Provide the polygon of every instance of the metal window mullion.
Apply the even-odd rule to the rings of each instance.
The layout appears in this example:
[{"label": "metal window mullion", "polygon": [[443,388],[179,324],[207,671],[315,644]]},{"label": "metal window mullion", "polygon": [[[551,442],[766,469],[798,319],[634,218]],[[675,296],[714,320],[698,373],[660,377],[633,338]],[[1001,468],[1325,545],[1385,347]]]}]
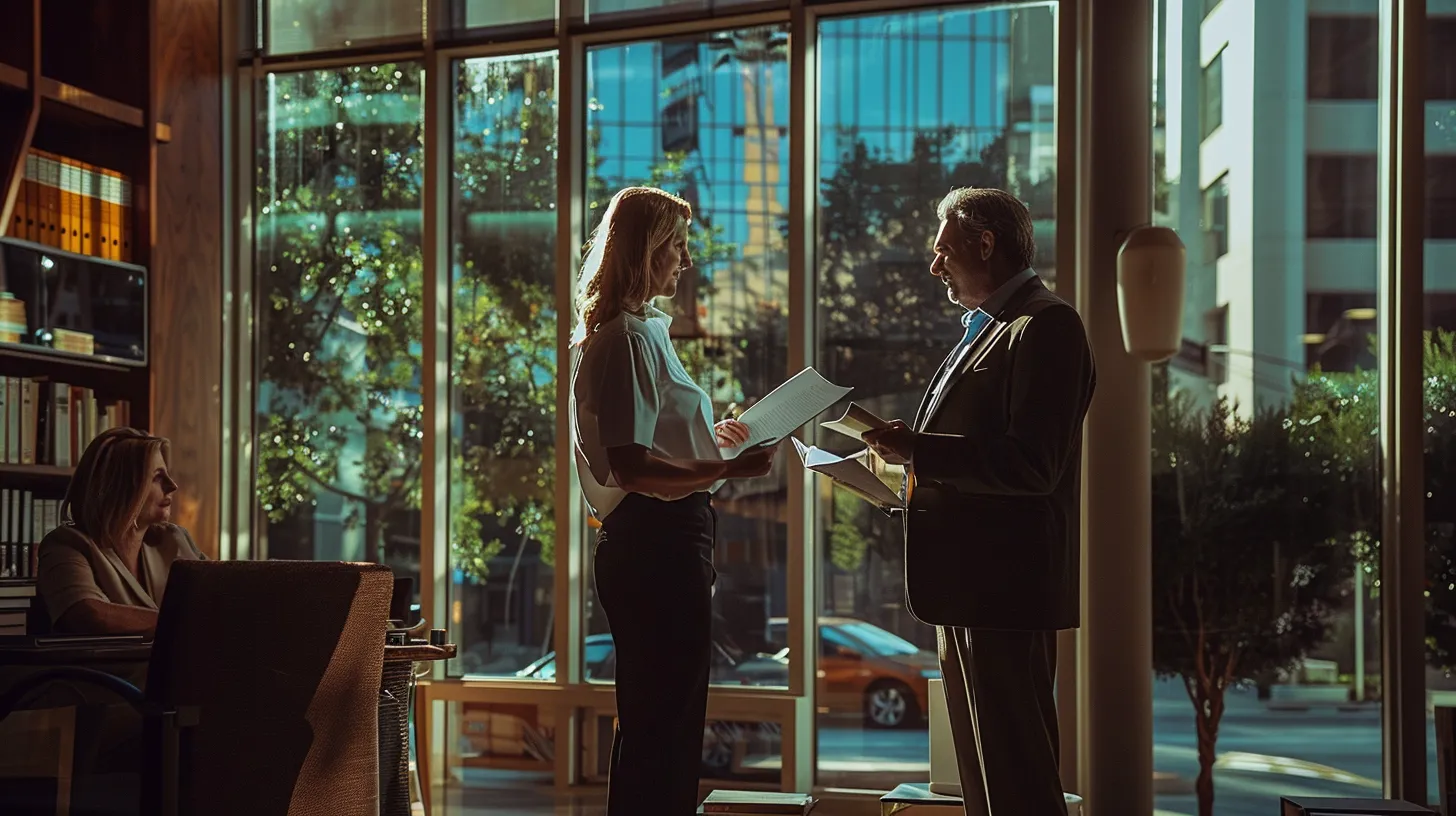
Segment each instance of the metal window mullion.
[{"label": "metal window mullion", "polygon": [[[581,41],[571,36],[565,23],[581,0],[558,0],[557,125],[557,226],[555,304],[557,316],[557,350],[555,453],[556,568],[554,578],[554,635],[557,666],[556,683],[575,687],[584,684],[582,666],[584,649],[586,548],[583,534],[584,518],[574,464],[570,418],[570,341],[574,323],[574,289],[585,219],[585,142],[586,78],[585,49]],[[555,780],[558,787],[574,786],[581,778],[582,709],[564,705],[553,710],[556,720]]]},{"label": "metal window mullion", "polygon": [[[422,403],[421,430],[423,434],[422,457],[420,555],[422,617],[428,618],[436,628],[443,628],[449,621],[448,516],[450,430],[449,355],[449,214],[451,123],[449,62],[436,54],[431,40],[425,49],[424,67],[424,174],[421,194],[422,216]],[[444,663],[431,663],[433,679],[444,678]],[[436,6],[444,0],[430,0]]]},{"label": "metal window mullion", "polygon": [[241,561],[262,557],[253,535],[256,526],[254,453],[255,449],[256,381],[254,344],[257,321],[254,309],[255,272],[254,131],[255,126],[254,105],[257,76],[251,66],[236,68],[224,84],[224,165],[231,174],[224,179],[224,273],[223,336],[224,348],[223,397],[223,534],[229,545],[219,550],[221,556]]},{"label": "metal window mullion", "polygon": [[[1057,294],[1069,303],[1077,303],[1077,253],[1078,249],[1077,204],[1082,186],[1076,183],[1078,167],[1078,52],[1079,0],[1059,0],[1056,10],[1056,27],[1054,51],[1056,175],[1055,222],[1057,226],[1055,246]],[[1077,703],[1078,699],[1077,629],[1058,632],[1056,689],[1060,747],[1060,767],[1064,790],[1075,790],[1078,777]]]},{"label": "metal window mullion", "polygon": [[1380,24],[1379,220],[1380,284],[1378,294],[1381,471],[1382,481],[1381,579],[1382,583],[1383,765],[1386,796],[1426,804],[1424,648],[1424,503],[1422,390],[1424,247],[1424,50],[1425,0],[1396,0],[1381,5]]},{"label": "metal window mullion", "polygon": [[[793,0],[791,11],[789,86],[789,299],[788,371],[796,371],[817,363],[815,339],[816,282],[815,245],[817,110],[816,58],[817,16],[800,0]],[[814,520],[817,509],[811,472],[793,466],[788,468],[787,597],[790,624],[787,631],[790,660],[789,689],[794,698],[793,719],[783,723],[781,785],[787,792],[812,790],[816,768],[816,698],[818,586],[821,571],[817,569]]]},{"label": "metal window mullion", "polygon": [[[450,401],[448,364],[450,348],[449,249],[448,227],[451,132],[450,63],[435,51],[433,36],[427,37],[423,59],[423,182],[421,192],[422,295],[421,420],[422,441],[420,559],[421,614],[436,628],[446,628],[451,621],[449,613],[449,428]],[[429,769],[421,784],[430,790],[448,774],[448,709],[428,703],[421,767]],[[437,682],[446,676],[445,662],[431,663],[429,679]],[[432,9],[439,9],[446,0],[429,0]]]}]

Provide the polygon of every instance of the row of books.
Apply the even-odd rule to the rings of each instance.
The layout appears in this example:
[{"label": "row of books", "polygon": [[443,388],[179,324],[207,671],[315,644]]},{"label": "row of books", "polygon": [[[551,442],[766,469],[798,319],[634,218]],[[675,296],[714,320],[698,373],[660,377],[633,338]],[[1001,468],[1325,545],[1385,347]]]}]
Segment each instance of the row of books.
[{"label": "row of books", "polygon": [[0,492],[0,580],[33,580],[36,576],[36,547],[47,532],[59,526],[61,500],[35,497],[31,491],[14,488],[2,488]]},{"label": "row of books", "polygon": [[32,148],[26,157],[23,182],[14,210],[10,236],[56,247],[60,249],[110,260],[132,261],[132,182],[119,172]]},{"label": "row of books", "polygon": [[124,400],[104,401],[98,399],[93,389],[37,378],[0,377],[0,463],[23,465],[42,464],[73,468],[88,444],[100,433],[111,428],[130,425],[130,403]]}]

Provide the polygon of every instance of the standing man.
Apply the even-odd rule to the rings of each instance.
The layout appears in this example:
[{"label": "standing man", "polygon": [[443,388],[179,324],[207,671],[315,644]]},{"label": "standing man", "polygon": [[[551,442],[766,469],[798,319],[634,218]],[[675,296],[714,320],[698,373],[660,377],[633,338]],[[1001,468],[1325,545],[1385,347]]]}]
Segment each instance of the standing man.
[{"label": "standing man", "polygon": [[1079,314],[1045,287],[1032,267],[1035,251],[1032,221],[1024,203],[997,189],[961,188],[948,194],[936,209],[940,222],[930,272],[944,284],[949,299],[968,310],[961,320],[966,332],[928,386],[913,427],[899,420],[863,436],[866,443],[888,462],[907,466],[906,597],[913,616],[935,628],[967,816],[1066,816],[1059,771],[1059,737],[1054,692],[1057,631],[1079,626],[1080,522],[1080,466],[1083,421],[1095,388],[1095,366]]}]

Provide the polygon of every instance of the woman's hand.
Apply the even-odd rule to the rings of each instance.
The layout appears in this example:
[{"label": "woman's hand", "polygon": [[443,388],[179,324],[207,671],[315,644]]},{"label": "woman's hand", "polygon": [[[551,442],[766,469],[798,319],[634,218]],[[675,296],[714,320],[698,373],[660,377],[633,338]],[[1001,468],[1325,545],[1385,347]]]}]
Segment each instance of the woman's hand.
[{"label": "woman's hand", "polygon": [[718,447],[723,448],[736,447],[746,442],[750,435],[749,426],[736,419],[723,419],[714,426],[714,430],[717,440]]},{"label": "woman's hand", "polygon": [[750,478],[764,476],[770,472],[777,449],[777,445],[773,446],[755,448],[747,451],[727,463],[725,478]]}]

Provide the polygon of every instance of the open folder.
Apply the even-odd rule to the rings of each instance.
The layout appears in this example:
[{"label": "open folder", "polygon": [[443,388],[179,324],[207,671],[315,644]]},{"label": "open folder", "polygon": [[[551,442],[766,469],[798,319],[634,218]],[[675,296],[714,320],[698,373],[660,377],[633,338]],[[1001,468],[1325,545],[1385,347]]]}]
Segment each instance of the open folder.
[{"label": "open folder", "polygon": [[840,419],[821,423],[821,427],[850,437],[859,441],[865,432],[888,427],[890,423],[864,408],[856,403],[851,402],[847,407],[844,414]]},{"label": "open folder", "polygon": [[783,383],[744,412],[738,419],[749,427],[750,436],[744,444],[731,448],[720,449],[724,458],[734,458],[743,451],[778,443],[848,394],[853,389],[836,385],[826,379],[813,368],[808,367]]},{"label": "open folder", "polygon": [[867,448],[845,458],[794,439],[795,447],[805,468],[828,477],[840,486],[886,512],[903,507],[904,503],[900,495],[889,487],[875,471],[870,452]]}]

